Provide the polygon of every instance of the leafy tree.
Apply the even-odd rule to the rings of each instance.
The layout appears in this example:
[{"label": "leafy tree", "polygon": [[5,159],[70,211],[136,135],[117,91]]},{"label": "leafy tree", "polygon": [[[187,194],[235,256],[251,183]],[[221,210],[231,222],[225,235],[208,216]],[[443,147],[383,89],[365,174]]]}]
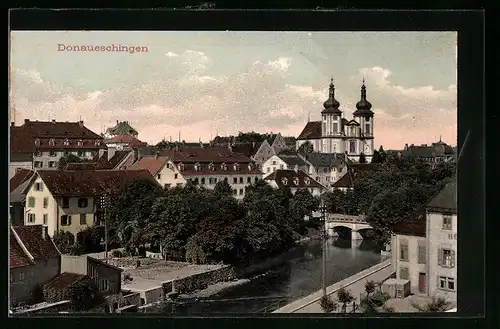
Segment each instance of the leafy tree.
[{"label": "leafy tree", "polygon": [[83,161],[81,158],[75,155],[70,153],[70,154],[64,156],[59,159],[58,164],[58,169],[60,170],[64,168],[68,163],[79,163]]},{"label": "leafy tree", "polygon": [[222,181],[217,182],[214,188],[214,195],[217,197],[225,197],[223,196],[231,197],[233,192],[231,187],[227,181],[224,180]]},{"label": "leafy tree", "polygon": [[376,150],[375,149],[372,157],[372,161],[370,162],[375,163],[380,163],[382,162],[381,159],[379,151]]},{"label": "leafy tree", "polygon": [[300,147],[298,149],[299,152],[303,154],[309,153],[313,153],[314,152],[314,148],[313,144],[308,141],[307,141],[300,145]]},{"label": "leafy tree", "polygon": [[73,246],[75,243],[75,239],[74,235],[70,232],[60,230],[62,231],[56,232],[56,233],[53,238],[53,241],[62,254],[70,254]]},{"label": "leafy tree", "polygon": [[369,296],[375,291],[376,285],[374,281],[367,281],[365,284],[365,290],[367,294],[367,296]]},{"label": "leafy tree", "polygon": [[324,295],[320,300],[320,305],[324,312],[326,313],[330,313],[336,310],[337,308],[336,302],[333,301],[330,296],[326,295]]},{"label": "leafy tree", "polygon": [[379,161],[380,159],[379,163],[385,163],[387,159],[387,154],[383,148],[382,144],[379,148],[378,152],[377,152],[379,155]]},{"label": "leafy tree", "polygon": [[300,233],[304,233],[305,226],[305,222],[304,220],[306,216],[311,218],[312,212],[318,210],[320,202],[318,198],[313,197],[311,193],[306,189],[298,189],[291,199],[289,203],[290,215],[293,220],[295,224],[295,230]]},{"label": "leafy tree", "polygon": [[342,304],[342,310],[345,314],[347,310],[347,305],[355,300],[353,296],[349,291],[344,288],[340,288],[337,292],[337,297],[338,301]]},{"label": "leafy tree", "polygon": [[330,192],[328,192],[324,194],[325,202],[327,209],[328,212],[332,213],[336,213],[345,214],[346,193],[341,190],[336,189]]},{"label": "leafy tree", "polygon": [[366,158],[364,154],[365,153],[361,153],[359,159],[359,163],[366,163],[367,161],[366,162]]},{"label": "leafy tree", "polygon": [[77,233],[76,239],[76,243],[81,246],[83,253],[89,253],[98,252],[102,250],[101,245],[101,240],[104,236],[104,231],[102,227],[96,227],[89,227]]},{"label": "leafy tree", "polygon": [[412,306],[418,309],[419,311],[424,312],[444,312],[449,309],[449,308],[451,304],[448,302],[443,298],[433,298],[432,301],[423,307],[415,303],[412,303]]},{"label": "leafy tree", "polygon": [[259,143],[264,141],[265,139],[265,135],[253,131],[251,132],[245,132],[247,133],[241,132],[240,131],[237,137],[237,141],[241,143],[253,143],[251,142]]}]

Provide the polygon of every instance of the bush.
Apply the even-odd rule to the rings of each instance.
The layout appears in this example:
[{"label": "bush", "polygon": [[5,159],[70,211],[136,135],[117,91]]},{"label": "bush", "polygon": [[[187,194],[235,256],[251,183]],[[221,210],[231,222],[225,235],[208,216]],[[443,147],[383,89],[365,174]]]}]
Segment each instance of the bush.
[{"label": "bush", "polygon": [[187,262],[195,264],[205,264],[208,262],[208,258],[206,254],[203,250],[198,244],[196,240],[196,236],[192,236],[194,237],[189,238],[186,247],[186,255],[185,257]]},{"label": "bush", "polygon": [[53,241],[59,250],[64,254],[70,254],[73,246],[74,246],[75,242],[75,238],[73,234],[69,232],[66,232],[61,230],[54,235],[53,240]]},{"label": "bush", "polygon": [[320,300],[320,305],[324,312],[326,313],[330,313],[336,310],[337,306],[335,302],[332,300],[330,296],[324,295]]},{"label": "bush", "polygon": [[113,250],[112,253],[112,257],[119,258],[123,257],[123,253],[119,250]]},{"label": "bush", "polygon": [[81,245],[84,253],[98,252],[102,250],[101,244],[101,240],[103,236],[103,233],[100,227],[90,227],[77,233],[77,244]]}]

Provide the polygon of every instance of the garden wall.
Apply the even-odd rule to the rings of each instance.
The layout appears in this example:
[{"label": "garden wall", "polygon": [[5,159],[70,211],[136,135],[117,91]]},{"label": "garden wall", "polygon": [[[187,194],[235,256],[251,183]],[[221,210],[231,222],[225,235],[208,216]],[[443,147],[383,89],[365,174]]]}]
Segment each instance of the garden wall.
[{"label": "garden wall", "polygon": [[[180,293],[189,293],[198,290],[204,289],[211,285],[221,282],[231,281],[236,279],[236,274],[234,268],[231,266],[227,265],[220,268],[186,277],[174,280],[174,281],[171,285],[170,290]],[[168,287],[168,283],[164,284],[165,289]]]}]

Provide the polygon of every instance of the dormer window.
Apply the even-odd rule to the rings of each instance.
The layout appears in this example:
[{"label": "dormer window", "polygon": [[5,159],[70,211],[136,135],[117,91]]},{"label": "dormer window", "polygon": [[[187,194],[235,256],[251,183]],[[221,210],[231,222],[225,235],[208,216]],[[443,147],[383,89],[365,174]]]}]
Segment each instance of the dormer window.
[{"label": "dormer window", "polygon": [[55,144],[55,142],[53,138],[52,137],[49,141],[49,146],[54,146]]},{"label": "dormer window", "polygon": [[214,171],[215,171],[215,165],[212,163],[211,162],[208,166],[209,170]]},{"label": "dormer window", "polygon": [[284,177],[281,179],[281,181],[283,185],[287,185],[288,183],[288,178]]},{"label": "dormer window", "polygon": [[40,139],[38,138],[35,139],[35,144],[36,146],[40,146]]},{"label": "dormer window", "polygon": [[240,164],[237,163],[233,164],[233,169],[234,171],[238,171],[239,169],[239,165]]},{"label": "dormer window", "polygon": [[95,145],[98,146],[100,146],[101,142],[100,139],[96,139],[95,141]]},{"label": "dormer window", "polygon": [[294,177],[293,179],[293,183],[298,186],[299,184],[299,178],[298,177]]},{"label": "dormer window", "polygon": [[305,179],[304,177],[304,181],[305,185],[309,185],[310,184],[310,180],[307,176]]},{"label": "dormer window", "polygon": [[252,163],[249,163],[248,165],[248,169],[249,171],[253,170],[253,166]]},{"label": "dormer window", "polygon": [[184,169],[184,165],[182,162],[178,164],[178,167],[180,171],[183,171]]},{"label": "dormer window", "polygon": [[63,143],[65,147],[66,146],[69,146],[70,143],[68,139],[66,138]]},{"label": "dormer window", "polygon": [[199,163],[197,163],[194,165],[195,171],[199,171],[201,167]]},{"label": "dormer window", "polygon": [[227,164],[223,163],[221,164],[221,168],[223,171],[227,171]]},{"label": "dormer window", "polygon": [[84,140],[80,139],[77,144],[79,146],[83,146],[83,141]]}]

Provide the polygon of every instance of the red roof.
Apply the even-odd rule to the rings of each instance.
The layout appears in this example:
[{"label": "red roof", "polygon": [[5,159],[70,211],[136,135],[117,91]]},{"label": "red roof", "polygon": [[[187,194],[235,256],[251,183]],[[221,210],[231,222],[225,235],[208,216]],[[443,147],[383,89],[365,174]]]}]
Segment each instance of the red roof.
[{"label": "red roof", "polygon": [[[21,126],[16,126],[10,127],[10,143],[11,152],[24,153],[30,153],[34,152],[38,149],[97,149],[105,147],[102,142],[102,137],[88,129],[83,125],[83,121],[77,122],[58,122],[54,121],[50,122],[34,121],[25,120],[25,123]],[[64,144],[67,139],[69,144]]]},{"label": "red roof", "polygon": [[43,229],[44,229],[42,225],[29,225],[25,226],[12,226],[12,228],[19,237],[21,241],[30,254],[32,255],[34,259],[45,259],[60,256],[60,254],[53,242],[47,234],[45,238],[43,236]]},{"label": "red roof", "polygon": [[30,178],[34,173],[34,171],[28,169],[20,168],[19,168],[16,173],[10,180],[10,192],[14,191],[17,187]]},{"label": "red roof", "polygon": [[64,166],[62,170],[96,170],[97,163],[93,162],[75,162],[73,163],[68,163]]},{"label": "red roof", "polygon": [[37,173],[42,179],[49,190],[54,197],[67,196],[77,197],[80,196],[84,197],[110,195],[115,195],[120,193],[128,182],[139,180],[149,180],[156,183],[156,181],[147,170],[119,170],[115,171],[101,170],[81,170],[69,171],[47,170],[41,170]]},{"label": "red roof", "polygon": [[168,157],[163,157],[165,156],[160,157],[152,156],[145,156],[137,160],[131,167],[130,165],[129,169],[134,170],[147,170],[149,171],[151,175],[155,175],[162,169],[165,164],[169,159]]},{"label": "red roof", "polygon": [[48,282],[43,285],[45,289],[49,288],[64,289],[68,287],[86,277],[86,275],[82,275],[73,273],[64,272]]},{"label": "red roof", "polygon": [[311,121],[313,122],[308,122],[303,130],[297,138],[297,140],[306,139],[313,139],[320,138],[322,134],[321,123],[321,121]]},{"label": "red roof", "polygon": [[287,169],[278,169],[264,178],[265,180],[270,181],[274,181],[279,187],[300,188],[324,188],[323,186],[304,172],[305,171],[299,170],[298,171]]},{"label": "red roof", "polygon": [[29,257],[28,256],[22,249],[12,231],[10,233],[10,250],[9,248],[10,254],[10,269],[22,267],[29,266],[33,264]]},{"label": "red roof", "polygon": [[252,161],[249,157],[240,153],[232,152],[226,147],[210,147],[206,148],[196,147],[188,148],[176,150],[176,148],[160,152],[160,156],[165,156],[170,158],[173,162],[194,163],[198,162],[203,163],[236,163],[251,163]]},{"label": "red roof", "polygon": [[106,140],[105,142],[106,144],[121,143],[126,144],[131,147],[134,147],[147,146],[147,142],[143,142],[136,138],[128,134],[121,134]]}]

